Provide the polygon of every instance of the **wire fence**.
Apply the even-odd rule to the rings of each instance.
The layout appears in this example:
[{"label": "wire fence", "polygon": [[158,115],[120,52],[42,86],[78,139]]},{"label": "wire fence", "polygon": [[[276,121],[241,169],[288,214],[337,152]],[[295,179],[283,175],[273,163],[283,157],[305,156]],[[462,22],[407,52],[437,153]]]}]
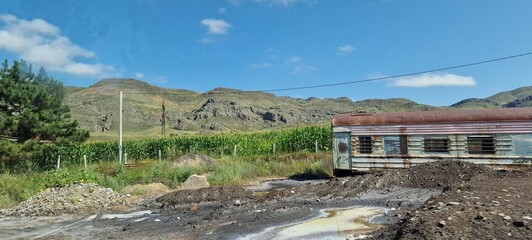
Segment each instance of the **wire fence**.
[{"label": "wire fence", "polygon": [[[304,151],[313,152],[330,151],[332,144],[332,133],[329,127],[312,126],[302,128],[251,134],[219,134],[163,138],[125,141],[123,145],[124,160],[130,162],[149,159],[155,160],[166,159],[174,159],[185,154],[194,153],[206,154],[213,157],[228,156],[238,156],[271,155]],[[90,163],[119,161],[117,140],[108,142],[100,142],[88,143],[77,146],[67,147],[62,147],[48,153],[42,164],[44,168],[51,168],[61,164],[65,165],[76,164],[82,165],[86,162]]]}]

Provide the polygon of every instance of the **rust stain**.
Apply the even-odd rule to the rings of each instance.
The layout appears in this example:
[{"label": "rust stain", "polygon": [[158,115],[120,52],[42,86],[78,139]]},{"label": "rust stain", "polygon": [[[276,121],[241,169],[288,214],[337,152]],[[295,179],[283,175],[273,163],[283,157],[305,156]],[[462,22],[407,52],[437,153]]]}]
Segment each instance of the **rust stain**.
[{"label": "rust stain", "polygon": [[356,114],[339,114],[334,116],[332,120],[332,126],[339,126],[372,125],[403,124],[436,123],[472,123],[479,122],[502,121],[528,121],[532,120],[532,107],[526,108],[487,109],[463,110],[450,110],[428,111],[406,112],[378,113]]}]

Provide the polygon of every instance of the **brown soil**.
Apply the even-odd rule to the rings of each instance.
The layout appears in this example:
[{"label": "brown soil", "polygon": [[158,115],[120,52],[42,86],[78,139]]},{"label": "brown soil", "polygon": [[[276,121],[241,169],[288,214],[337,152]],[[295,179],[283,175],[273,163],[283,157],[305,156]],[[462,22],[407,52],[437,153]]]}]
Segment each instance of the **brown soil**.
[{"label": "brown soil", "polygon": [[[271,225],[272,221],[278,223],[305,219],[313,215],[308,210],[361,204],[396,208],[381,219],[388,219],[386,227],[373,234],[376,239],[435,239],[462,238],[467,239],[490,238],[525,238],[532,235],[530,221],[525,218],[532,216],[532,178],[530,170],[507,172],[498,172],[483,166],[461,162],[437,162],[417,166],[410,169],[383,172],[343,178],[335,178],[321,184],[297,186],[273,191],[263,196],[256,196],[250,191],[245,191],[241,188],[217,187],[188,192],[180,191],[163,196],[156,200],[162,203],[163,209],[179,209],[188,211],[192,203],[203,203],[205,209],[209,214],[184,226],[185,231],[195,237],[204,238],[216,238],[224,236],[238,236],[234,233],[245,234]],[[427,193],[419,190],[421,195],[416,195],[416,189],[433,189],[438,190],[428,202],[415,198]],[[236,199],[246,204],[237,207],[232,204]],[[205,236],[203,228],[207,228],[213,235]],[[195,215],[202,215],[201,211],[194,210]],[[385,197],[388,192],[394,197]],[[232,223],[224,225],[227,221]]]},{"label": "brown soil", "polygon": [[497,172],[487,171],[482,174],[474,175],[471,180],[461,184],[455,184],[447,191],[425,203],[419,210],[411,211],[398,227],[396,238],[401,239],[494,239],[530,239],[532,235],[532,197],[532,171],[516,172]]},{"label": "brown soil", "polygon": [[[382,216],[377,217],[372,221],[385,226],[376,232],[367,233],[375,239],[529,239],[532,234],[531,226],[532,208],[532,170],[528,169],[509,172],[498,172],[479,165],[452,161],[422,164],[409,169],[379,172],[369,174],[318,181],[302,181],[297,185],[293,185],[294,180],[286,185],[275,183],[276,188],[267,193],[259,193],[240,187],[212,187],[195,190],[182,190],[168,193],[158,198],[146,207],[156,213],[139,220],[103,219],[91,221],[82,221],[84,225],[78,225],[67,230],[61,230],[45,237],[51,239],[90,236],[101,239],[150,238],[155,237],[159,239],[232,239],[258,233],[271,227],[303,221],[315,217],[319,214],[319,210],[357,206],[383,207],[389,210]],[[346,238],[356,238],[356,234]]]},{"label": "brown soil", "polygon": [[174,207],[178,205],[197,203],[213,202],[214,201],[222,203],[228,203],[238,199],[239,200],[251,200],[255,199],[255,195],[253,191],[246,189],[242,187],[211,187],[194,190],[182,190],[169,193],[160,197],[155,200],[162,203],[162,207]]}]

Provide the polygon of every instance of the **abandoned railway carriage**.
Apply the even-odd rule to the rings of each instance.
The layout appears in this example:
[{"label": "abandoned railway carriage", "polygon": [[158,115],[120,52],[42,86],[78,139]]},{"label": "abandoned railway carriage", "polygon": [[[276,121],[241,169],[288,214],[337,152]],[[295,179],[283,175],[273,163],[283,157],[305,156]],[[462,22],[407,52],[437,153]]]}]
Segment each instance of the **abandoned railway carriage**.
[{"label": "abandoned railway carriage", "polygon": [[337,114],[332,120],[333,136],[333,158],[335,175],[353,172],[365,172],[378,169],[401,168],[406,168],[416,164],[439,160],[459,160],[505,168],[509,168],[519,164],[531,165],[532,159],[532,108],[509,108],[505,109],[426,111],[416,112]]}]

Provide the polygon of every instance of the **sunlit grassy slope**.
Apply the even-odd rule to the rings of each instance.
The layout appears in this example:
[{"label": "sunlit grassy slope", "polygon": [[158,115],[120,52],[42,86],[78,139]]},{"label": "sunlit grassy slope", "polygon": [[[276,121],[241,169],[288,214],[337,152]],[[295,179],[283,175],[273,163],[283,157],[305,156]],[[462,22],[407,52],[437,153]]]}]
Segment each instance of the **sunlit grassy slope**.
[{"label": "sunlit grassy slope", "polygon": [[[94,139],[111,139],[118,134],[119,118],[119,92],[123,91],[123,120],[125,137],[131,138],[142,137],[155,137],[160,136],[163,101],[165,106],[167,134],[188,134],[194,132],[202,132],[252,131],[318,124],[328,124],[333,116],[338,113],[357,112],[380,112],[434,110],[451,107],[436,107],[417,103],[406,98],[376,99],[353,101],[347,97],[333,98],[310,98],[306,99],[278,96],[264,92],[244,91],[226,88],[219,88],[203,93],[180,89],[167,89],[154,86],[144,82],[132,79],[105,79],[87,88],[68,87],[66,102],[70,106],[73,118],[79,121],[81,127],[90,131]],[[468,99],[452,105],[461,108],[488,108],[509,106],[515,107],[532,105],[532,87],[524,87],[514,90],[497,94],[485,99]]]}]

